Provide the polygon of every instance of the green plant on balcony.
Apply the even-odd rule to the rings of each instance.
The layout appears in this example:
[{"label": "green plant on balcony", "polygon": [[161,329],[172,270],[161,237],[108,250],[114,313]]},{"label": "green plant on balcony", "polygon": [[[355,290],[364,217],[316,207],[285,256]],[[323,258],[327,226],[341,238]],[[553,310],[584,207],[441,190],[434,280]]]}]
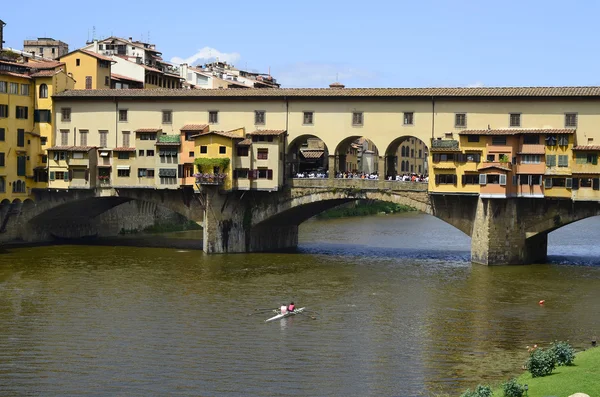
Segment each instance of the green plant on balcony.
[{"label": "green plant on balcony", "polygon": [[225,157],[223,158],[197,158],[194,162],[199,172],[214,172],[215,168],[217,168],[222,171],[226,170],[230,163],[230,159]]}]

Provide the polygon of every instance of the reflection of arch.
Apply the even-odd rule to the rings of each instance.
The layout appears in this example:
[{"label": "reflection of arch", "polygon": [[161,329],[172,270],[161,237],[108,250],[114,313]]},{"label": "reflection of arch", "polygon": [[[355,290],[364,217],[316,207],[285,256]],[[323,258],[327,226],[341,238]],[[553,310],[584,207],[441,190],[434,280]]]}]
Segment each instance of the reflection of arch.
[{"label": "reflection of arch", "polygon": [[381,174],[381,170],[379,164],[379,151],[374,142],[363,136],[351,136],[342,140],[337,146],[335,152],[335,172],[345,172],[374,173]]},{"label": "reflection of arch", "polygon": [[0,203],[3,207],[4,206],[10,205],[11,202],[9,201],[11,200],[5,199],[1,201]]},{"label": "reflection of arch", "polygon": [[288,144],[287,154],[286,158],[287,174],[295,177],[298,173],[313,172],[326,172],[329,167],[329,150],[322,139],[314,135],[306,134],[297,137]]},{"label": "reflection of arch", "polygon": [[17,198],[15,199],[14,199],[12,203],[14,204],[18,204],[21,203],[21,200]]},{"label": "reflection of arch", "polygon": [[24,199],[23,205],[22,207],[23,211],[27,211],[32,209],[35,205],[34,201],[30,199],[26,199],[25,201]]},{"label": "reflection of arch", "polygon": [[423,174],[426,174],[428,169],[428,148],[426,144],[418,138],[411,136],[401,136],[390,143],[387,148],[385,154],[385,170],[386,176],[390,176],[395,177],[400,172],[418,172],[420,166]]},{"label": "reflection of arch", "polygon": [[39,88],[39,98],[48,98],[48,86],[45,84],[41,84]]}]

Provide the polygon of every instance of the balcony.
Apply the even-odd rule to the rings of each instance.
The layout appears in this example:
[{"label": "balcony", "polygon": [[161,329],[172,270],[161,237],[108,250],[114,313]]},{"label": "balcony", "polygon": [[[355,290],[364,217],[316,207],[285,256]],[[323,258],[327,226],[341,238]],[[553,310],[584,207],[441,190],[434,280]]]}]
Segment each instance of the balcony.
[{"label": "balcony", "polygon": [[224,181],[227,176],[227,174],[195,174],[194,176],[196,179],[196,184],[205,185],[222,185]]},{"label": "balcony", "polygon": [[459,148],[459,142],[458,140],[446,139],[441,140],[437,139],[432,139],[432,143],[431,145],[432,151],[435,151],[435,149],[439,149],[440,151],[449,150],[458,150]]}]

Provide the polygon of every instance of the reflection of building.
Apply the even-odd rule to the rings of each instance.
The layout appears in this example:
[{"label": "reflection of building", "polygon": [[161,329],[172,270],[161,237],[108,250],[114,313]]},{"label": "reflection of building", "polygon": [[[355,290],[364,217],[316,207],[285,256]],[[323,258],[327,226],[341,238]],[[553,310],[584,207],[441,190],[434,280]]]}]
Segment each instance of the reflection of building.
[{"label": "reflection of building", "polygon": [[68,48],[68,44],[61,41],[50,38],[39,38],[36,40],[25,40],[23,47],[25,52],[30,53],[35,56],[39,56],[43,58],[52,59],[57,59],[62,56],[69,52]]},{"label": "reflection of building", "polygon": [[396,156],[397,156],[397,167],[399,174],[407,173],[428,174],[428,169],[427,157],[428,155],[427,146],[420,140],[416,138],[407,138],[401,142],[398,148]]}]

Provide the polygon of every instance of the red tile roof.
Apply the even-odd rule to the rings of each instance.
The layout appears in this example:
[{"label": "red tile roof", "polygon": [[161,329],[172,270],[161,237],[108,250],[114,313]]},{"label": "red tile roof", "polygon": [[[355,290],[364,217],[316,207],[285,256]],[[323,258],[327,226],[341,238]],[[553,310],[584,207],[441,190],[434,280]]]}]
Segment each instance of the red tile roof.
[{"label": "red tile roof", "polygon": [[132,147],[117,147],[113,149],[111,149],[115,152],[135,152],[136,149]]},{"label": "red tile roof", "polygon": [[139,133],[157,133],[162,132],[162,129],[152,128],[142,128],[134,131],[134,132]]},{"label": "red tile roof", "polygon": [[94,52],[82,49],[78,49],[80,50],[75,50],[96,58],[100,60],[102,60],[110,62],[116,62],[110,57],[109,57],[95,53]]},{"label": "red tile roof", "polygon": [[238,135],[236,135],[230,132],[220,131],[211,131],[203,133],[200,134],[192,135],[193,138],[203,136],[214,134],[234,139],[241,139],[243,140],[244,138]]},{"label": "red tile roof", "polygon": [[322,157],[324,153],[324,151],[322,150],[304,150],[300,152],[303,156],[304,157],[308,159],[317,159]]},{"label": "red tile roof", "polygon": [[507,166],[503,166],[497,163],[491,163],[485,164],[485,162],[482,166],[478,167],[478,170],[493,169],[493,168],[502,170],[507,171],[511,171],[511,169]]},{"label": "red tile roof", "polygon": [[237,143],[238,146],[251,146],[252,144],[252,140],[247,138]]},{"label": "red tile roof", "polygon": [[27,79],[31,79],[30,75],[17,73],[1,70],[0,71],[0,75],[5,75],[9,76],[22,78]]},{"label": "red tile roof", "polygon": [[95,148],[96,147],[90,146],[55,146],[50,148],[46,150],[58,151],[62,151],[81,152],[86,152],[91,150]]},{"label": "red tile roof", "polygon": [[600,151],[600,145],[578,145],[572,148],[573,151]]},{"label": "red tile roof", "polygon": [[54,69],[60,66],[66,65],[62,62],[52,61],[44,61],[38,62],[30,61],[27,65],[33,69],[44,70],[50,69]]},{"label": "red tile roof", "polygon": [[34,73],[29,76],[33,77],[51,77],[63,71],[61,70],[63,69],[56,70],[50,69],[48,70],[41,70],[38,72]]},{"label": "red tile roof", "polygon": [[575,133],[575,129],[554,129],[550,128],[546,129],[533,129],[513,128],[508,129],[492,129],[470,130],[464,130],[459,132],[459,135],[509,135],[532,134],[571,134]]},{"label": "red tile roof", "polygon": [[249,135],[253,135],[272,136],[277,136],[285,133],[287,131],[283,130],[257,130],[248,134]]},{"label": "red tile roof", "polygon": [[203,132],[206,128],[210,127],[206,124],[185,124],[180,130],[180,131],[185,132]]}]

